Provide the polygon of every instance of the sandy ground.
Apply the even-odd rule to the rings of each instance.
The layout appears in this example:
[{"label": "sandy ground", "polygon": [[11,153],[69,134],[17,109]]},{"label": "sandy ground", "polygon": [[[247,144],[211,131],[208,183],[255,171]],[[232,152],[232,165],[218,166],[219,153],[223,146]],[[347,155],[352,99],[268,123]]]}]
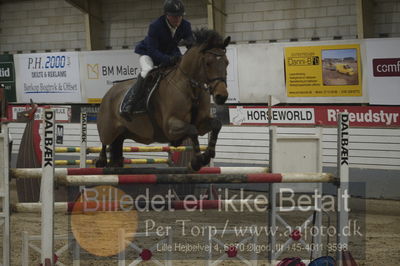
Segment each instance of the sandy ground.
[{"label": "sandy ground", "polygon": [[[171,226],[170,232],[172,232],[174,245],[158,245],[152,254],[162,261],[167,252],[161,249],[170,247],[175,251],[172,256],[173,265],[205,265],[206,252],[204,251],[208,230],[202,230],[214,226],[220,229],[225,227],[229,229],[256,225],[259,229],[266,225],[267,217],[266,212],[252,212],[247,209],[243,212],[233,211],[206,210],[191,212],[184,211],[142,212],[131,212],[122,216],[114,212],[86,215],[66,215],[58,212],[55,217],[55,229],[58,234],[67,234],[73,231],[80,243],[86,250],[81,249],[81,265],[117,265],[117,256],[110,256],[119,252],[118,243],[116,233],[121,226],[127,230],[131,229],[140,232],[156,232],[157,227],[159,236],[153,235],[128,239],[141,248],[149,248],[162,239],[165,232]],[[400,201],[352,199],[350,203],[350,220],[356,220],[360,228],[360,234],[355,237],[350,237],[350,250],[353,256],[357,259],[358,265],[397,265],[400,260],[400,231],[398,227],[400,223]],[[11,218],[12,239],[11,243],[12,257],[12,265],[21,265],[22,232],[26,231],[31,235],[40,235],[40,214],[14,213]],[[268,265],[265,259],[267,255],[267,238],[265,234],[261,234],[255,243],[253,238],[241,245],[240,255],[248,259],[251,258],[251,251],[256,248],[258,265]],[[299,256],[305,259],[309,259],[309,253],[301,250],[295,242],[283,256]],[[291,214],[281,215],[292,225],[298,224],[301,219],[308,217],[311,213]],[[73,250],[69,247],[58,259],[66,265],[72,265],[71,256]],[[40,258],[36,251],[29,249],[29,265],[38,265]],[[241,241],[232,234],[226,233],[224,238],[219,237],[223,243],[237,243]],[[223,247],[219,247],[213,242],[213,260],[225,254]],[[131,247],[127,247],[126,252],[130,262],[138,257],[138,252]],[[228,260],[221,265],[242,265],[245,263],[235,260]],[[329,254],[334,256],[334,240],[330,237]],[[65,240],[58,240],[54,243],[57,249],[69,242]],[[331,217],[330,223],[334,225],[335,217]],[[31,241],[33,245],[40,246],[39,242]],[[88,255],[87,250],[99,256]],[[327,215],[322,222],[327,225]],[[278,240],[286,240],[281,234]],[[187,251],[188,248],[198,249],[194,251]],[[308,244],[311,240],[303,236]],[[11,199],[15,201],[15,192]],[[181,220],[186,220],[183,227]],[[324,237],[322,243],[328,240]],[[148,262],[144,265],[154,265]]]}]

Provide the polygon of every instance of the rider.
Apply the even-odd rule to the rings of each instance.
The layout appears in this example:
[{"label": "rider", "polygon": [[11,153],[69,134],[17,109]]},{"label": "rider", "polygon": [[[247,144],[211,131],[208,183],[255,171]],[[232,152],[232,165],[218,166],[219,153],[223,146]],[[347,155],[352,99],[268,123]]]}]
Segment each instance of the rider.
[{"label": "rider", "polygon": [[139,59],[141,68],[141,71],[136,82],[132,88],[130,88],[121,107],[120,115],[130,122],[130,117],[131,113],[139,113],[144,112],[145,108],[139,101],[144,95],[143,81],[150,70],[155,66],[164,65],[162,66],[174,65],[182,55],[178,47],[178,43],[182,40],[191,42],[193,37],[191,28],[191,24],[187,20],[183,19],[184,11],[183,3],[179,0],[165,0],[164,5],[164,14],[150,24],[147,35],[144,40],[138,43],[135,48],[135,52],[140,55]]}]

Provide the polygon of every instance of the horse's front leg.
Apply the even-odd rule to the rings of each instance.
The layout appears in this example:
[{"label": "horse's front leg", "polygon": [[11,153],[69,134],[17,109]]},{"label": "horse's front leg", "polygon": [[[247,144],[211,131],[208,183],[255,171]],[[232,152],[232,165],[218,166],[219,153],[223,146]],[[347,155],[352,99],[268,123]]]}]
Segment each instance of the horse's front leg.
[{"label": "horse's front leg", "polygon": [[100,154],[99,153],[99,158],[96,160],[95,165],[98,168],[102,168],[106,167],[107,163],[107,157],[106,150],[107,146],[103,144],[102,143],[102,148]]},{"label": "horse's front leg", "polygon": [[169,127],[168,134],[170,139],[180,139],[183,137],[189,137],[192,141],[194,156],[191,161],[190,166],[194,171],[198,171],[201,167],[209,163],[204,163],[204,157],[201,153],[198,138],[199,133],[196,127],[191,124],[173,117],[168,120],[168,129]]},{"label": "horse's front leg", "polygon": [[124,139],[122,136],[118,136],[110,146],[110,161],[107,166],[110,167],[123,167],[124,163],[123,150],[123,145]]},{"label": "horse's front leg", "polygon": [[205,152],[203,154],[203,160],[205,164],[205,165],[210,163],[211,158],[215,158],[215,149],[219,133],[222,127],[222,123],[218,119],[209,117],[200,122],[199,127],[199,131],[201,135],[202,135],[208,132],[211,132],[207,148]]}]

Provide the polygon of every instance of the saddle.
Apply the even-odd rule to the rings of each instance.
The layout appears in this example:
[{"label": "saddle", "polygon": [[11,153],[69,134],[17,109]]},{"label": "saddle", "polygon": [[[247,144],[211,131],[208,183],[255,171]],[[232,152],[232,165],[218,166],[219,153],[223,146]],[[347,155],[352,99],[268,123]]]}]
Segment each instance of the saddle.
[{"label": "saddle", "polygon": [[[152,69],[147,75],[143,81],[142,88],[138,88],[134,83],[133,88],[129,89],[132,90],[132,94],[127,93],[124,97],[122,103],[128,100],[129,95],[142,95],[135,102],[138,106],[142,106],[148,111],[150,107],[149,104],[154,91],[158,88],[161,81],[175,66],[170,66],[168,67],[160,67]],[[142,93],[137,93],[135,90],[142,89]],[[118,82],[126,81],[127,80],[115,81]]]},{"label": "saddle", "polygon": [[144,81],[144,86],[146,93],[144,98],[146,101],[146,105],[147,109],[149,108],[148,104],[149,104],[151,96],[156,89],[158,89],[160,82],[172,71],[178,66],[177,61],[175,64],[171,65],[160,65],[159,67],[155,68],[154,68],[149,72]]},{"label": "saddle", "polygon": [[158,89],[160,82],[165,76],[165,69],[155,68],[148,73],[148,74],[145,79],[143,84],[144,88],[144,97],[139,100],[144,101],[144,105],[142,106],[146,106],[146,109],[149,110],[149,104],[151,97],[156,89]]}]

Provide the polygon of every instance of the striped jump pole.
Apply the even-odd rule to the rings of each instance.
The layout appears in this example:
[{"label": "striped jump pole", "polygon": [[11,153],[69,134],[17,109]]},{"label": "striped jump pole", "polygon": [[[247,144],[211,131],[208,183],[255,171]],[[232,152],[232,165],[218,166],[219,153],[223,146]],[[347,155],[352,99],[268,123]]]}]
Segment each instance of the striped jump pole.
[{"label": "striped jump pole", "polygon": [[57,181],[61,184],[68,186],[73,186],[86,185],[90,186],[99,185],[111,185],[136,184],[190,184],[229,183],[307,183],[330,182],[337,182],[336,178],[331,173],[263,173],[259,174],[154,174],[132,175],[70,175],[63,178],[57,178]]},{"label": "striped jump pole", "polygon": [[[194,172],[185,167],[149,167],[145,168],[141,167],[136,167],[134,168],[55,168],[55,178],[64,178],[70,175],[121,175],[144,174],[187,174],[191,173],[202,174],[235,174],[258,173],[268,173],[268,167],[203,167],[198,172]],[[39,168],[14,168],[10,170],[10,178],[40,178],[43,170]]]},{"label": "striped jump pole", "polygon": [[[164,158],[155,158],[153,159],[124,159],[124,164],[169,164],[170,162],[168,159]],[[55,165],[80,165],[80,160],[55,160]],[[95,164],[95,160],[92,160],[88,159],[87,161],[86,159],[86,164],[90,165],[94,165]]]},{"label": "striped jump pole", "polygon": [[[123,147],[123,152],[178,152],[191,151],[193,150],[192,146],[180,146],[176,147],[170,146],[145,146],[141,147]],[[79,147],[56,147],[55,150],[56,153],[74,153],[81,152],[82,149]],[[87,153],[100,153],[101,149],[101,147],[89,147],[85,149]],[[201,151],[205,151],[207,147],[203,145],[204,146],[200,146]]]},{"label": "striped jump pole", "polygon": [[[194,210],[217,209],[223,209],[232,207],[249,206],[254,207],[256,204],[258,208],[265,207],[269,201],[261,199],[244,199],[242,200],[174,200],[170,201],[166,200],[162,202],[158,201],[147,201],[141,200],[132,202],[132,204],[128,204],[117,201],[105,201],[63,202],[55,202],[54,208],[55,212],[71,214],[78,213],[87,213],[103,211],[115,211],[126,210],[131,207],[133,211],[138,209],[143,210]],[[37,213],[41,211],[41,202],[31,202],[29,203],[16,203],[11,207],[12,212],[21,213]]]}]

